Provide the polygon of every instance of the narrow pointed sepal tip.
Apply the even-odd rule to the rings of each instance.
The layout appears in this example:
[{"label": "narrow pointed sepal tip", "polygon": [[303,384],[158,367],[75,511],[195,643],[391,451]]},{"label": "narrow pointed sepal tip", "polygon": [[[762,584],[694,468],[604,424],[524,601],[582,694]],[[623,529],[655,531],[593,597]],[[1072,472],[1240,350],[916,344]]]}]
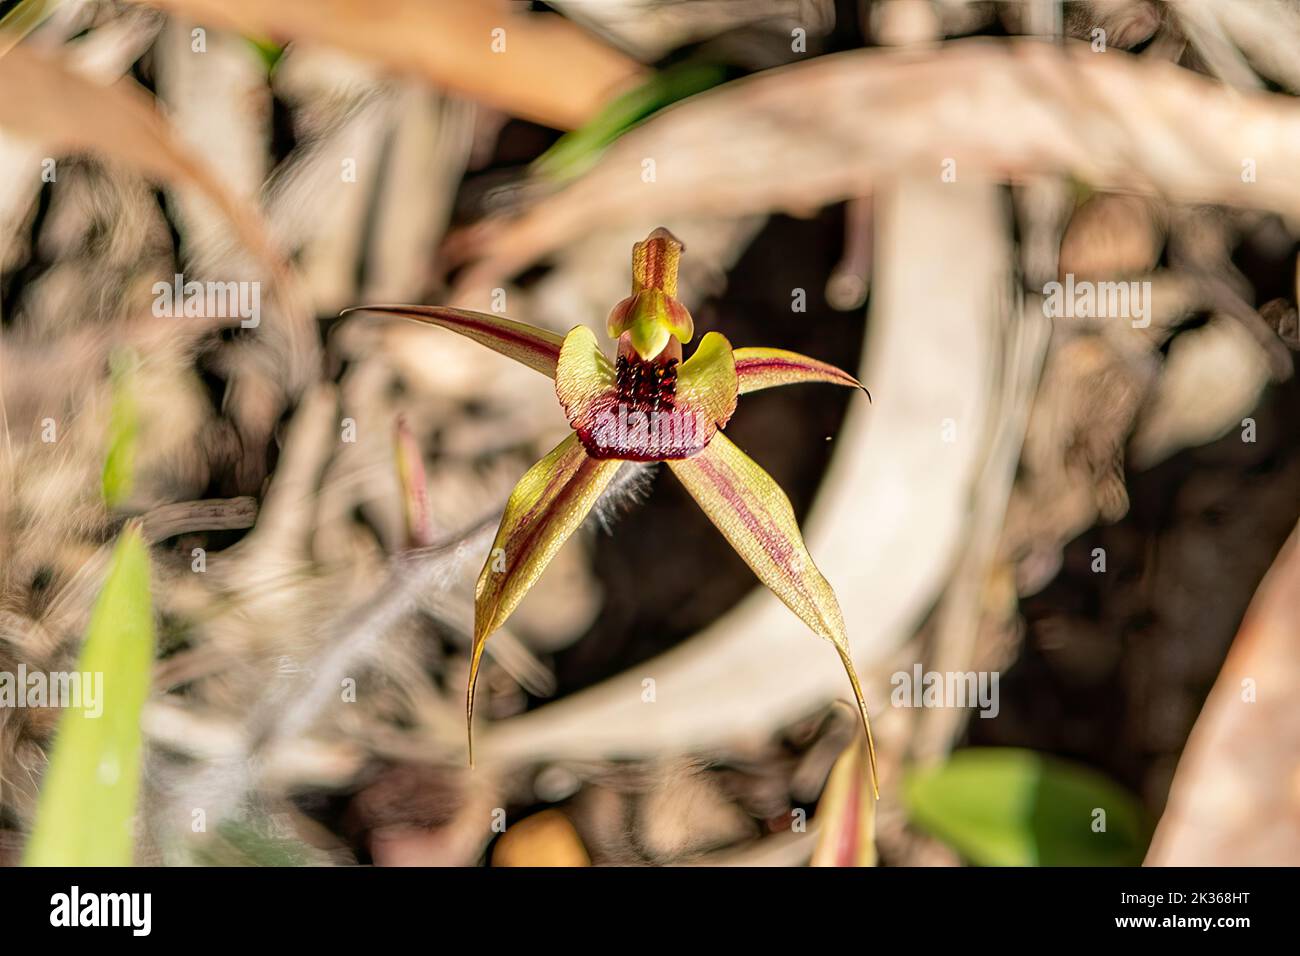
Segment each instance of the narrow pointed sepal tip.
[{"label": "narrow pointed sepal tip", "polygon": [[743,347],[735,350],[735,360],[742,394],[778,386],[803,383],[819,382],[861,389],[871,398],[870,393],[858,379],[834,365],[787,350],[763,347]]},{"label": "narrow pointed sepal tip", "polygon": [[[804,543],[789,499],[771,477],[722,433],[718,432],[704,449],[689,459],[667,461],[669,466],[691,496],[760,580],[815,633],[831,642],[843,663],[865,731],[873,774],[873,793],[878,794],[874,745],[866,703],[851,657],[842,614],[831,586],[815,565]],[[835,381],[847,376],[835,369]]]},{"label": "narrow pointed sepal tip", "polygon": [[868,723],[868,752],[872,783],[872,788],[874,797],[877,801],[880,799],[879,780],[876,755],[875,751],[874,742],[871,737]]},{"label": "narrow pointed sepal tip", "polygon": [[468,692],[467,715],[467,742],[468,764],[469,769],[473,770],[475,765],[474,750],[473,727],[473,706],[474,680],[471,676],[471,681],[470,688]]},{"label": "narrow pointed sepal tip", "polygon": [[[470,770],[474,769],[475,763],[474,740],[474,726],[473,722],[476,690],[482,653],[488,634],[483,632],[480,626],[476,626],[470,662],[470,670],[467,684],[466,701],[466,720],[468,763]],[[479,612],[476,607],[476,617]]]},{"label": "narrow pointed sepal tip", "polygon": [[879,799],[878,767],[873,734],[864,694],[847,648],[836,642],[836,648],[850,681],[856,704],[865,734],[874,796]]}]

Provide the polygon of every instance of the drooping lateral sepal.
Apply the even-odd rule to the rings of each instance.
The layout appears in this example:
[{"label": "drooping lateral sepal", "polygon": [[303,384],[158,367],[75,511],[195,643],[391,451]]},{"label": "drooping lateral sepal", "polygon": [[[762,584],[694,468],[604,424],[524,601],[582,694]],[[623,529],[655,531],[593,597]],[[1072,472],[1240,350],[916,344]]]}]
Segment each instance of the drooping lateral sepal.
[{"label": "drooping lateral sepal", "polygon": [[392,315],[411,320],[440,326],[457,333],[511,358],[554,379],[563,337],[550,331],[495,315],[468,310],[434,306],[408,305],[371,305],[344,310],[343,314],[361,311]]},{"label": "drooping lateral sepal", "polygon": [[788,498],[773,479],[724,435],[719,432],[704,450],[692,458],[667,463],[676,476],[758,578],[811,629],[834,645],[849,677],[869,743],[873,780],[875,776],[875,759],[867,708],[852,661],[843,618],[834,592],[809,555]]},{"label": "drooping lateral sepal", "polygon": [[523,476],[508,499],[497,534],[475,588],[475,621],[467,699],[472,761],[472,726],[474,694],[482,651],[488,637],[506,621],[564,543],[583,522],[621,464],[616,460],[595,460],[586,453],[575,434],[571,434]]}]

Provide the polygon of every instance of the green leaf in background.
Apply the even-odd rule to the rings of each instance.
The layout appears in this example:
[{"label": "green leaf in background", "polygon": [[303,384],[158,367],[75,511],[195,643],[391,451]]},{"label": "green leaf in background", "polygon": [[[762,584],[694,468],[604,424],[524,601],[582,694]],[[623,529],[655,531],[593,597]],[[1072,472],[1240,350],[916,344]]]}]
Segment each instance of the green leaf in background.
[{"label": "green leaf in background", "polygon": [[219,826],[214,839],[195,854],[195,863],[202,866],[224,866],[299,867],[313,865],[312,850],[297,839],[283,833],[278,833],[269,821],[243,819],[223,821]]},{"label": "green leaf in background", "polygon": [[133,487],[135,452],[139,428],[139,418],[133,390],[135,356],[129,352],[115,352],[111,359],[111,402],[108,444],[101,480],[102,494],[106,507],[112,511],[128,498]]},{"label": "green leaf in background", "polygon": [[139,787],[141,752],[140,713],[150,690],[154,645],[149,556],[138,525],[127,525],[112,555],[107,581],[96,602],[78,664],[83,688],[88,677],[97,683],[99,716],[89,707],[69,707],[61,717],[39,800],[35,827],[23,863],[35,866],[130,866],[133,860],[133,826]]},{"label": "green leaf in background", "polygon": [[[1140,865],[1151,834],[1140,805],[1132,795],[1103,776],[1084,767],[1027,750],[1008,748],[975,748],[958,751],[944,765],[910,771],[904,783],[904,800],[911,820],[951,846],[971,862],[981,865],[1053,866],[1058,865]],[[1097,833],[1098,810],[1104,810],[1105,831]]]},{"label": "green leaf in background", "polygon": [[597,160],[604,149],[635,125],[657,111],[682,99],[721,84],[726,78],[726,68],[720,65],[684,64],[658,72],[642,85],[615,99],[588,124],[563,136],[534,163],[534,173],[557,180],[566,180],[581,174]]},{"label": "green leaf in background", "polygon": [[250,44],[260,57],[268,74],[272,72],[285,52],[287,46],[274,43],[268,39],[253,37],[245,37],[246,41]]}]

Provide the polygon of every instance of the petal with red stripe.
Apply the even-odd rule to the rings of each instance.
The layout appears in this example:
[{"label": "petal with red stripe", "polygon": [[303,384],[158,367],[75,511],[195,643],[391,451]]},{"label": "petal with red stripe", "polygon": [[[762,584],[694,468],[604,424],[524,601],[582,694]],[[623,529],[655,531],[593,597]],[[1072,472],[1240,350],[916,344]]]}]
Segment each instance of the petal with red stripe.
[{"label": "petal with red stripe", "polygon": [[474,695],[482,652],[488,637],[505,622],[568,538],[581,525],[621,464],[618,460],[596,460],[587,455],[575,434],[571,434],[524,475],[509,497],[490,553],[477,581],[475,596],[475,622],[467,702],[471,764]]},{"label": "petal with red stripe", "polygon": [[667,463],[714,524],[762,582],[818,635],[832,642],[846,668],[867,736],[873,781],[876,776],[876,762],[866,703],[852,662],[842,614],[832,588],[815,565],[806,548],[790,502],[776,482],[722,433],[718,433],[704,450],[692,458]]},{"label": "petal with red stripe", "polygon": [[474,311],[432,306],[410,305],[370,305],[343,310],[343,315],[355,312],[368,312],[391,315],[415,321],[441,326],[511,358],[550,377],[555,377],[563,337],[553,332],[499,316]]},{"label": "petal with red stripe", "polygon": [[791,351],[772,348],[748,347],[735,350],[734,355],[741,394],[777,386],[807,382],[822,382],[867,390],[857,379],[837,367]]}]

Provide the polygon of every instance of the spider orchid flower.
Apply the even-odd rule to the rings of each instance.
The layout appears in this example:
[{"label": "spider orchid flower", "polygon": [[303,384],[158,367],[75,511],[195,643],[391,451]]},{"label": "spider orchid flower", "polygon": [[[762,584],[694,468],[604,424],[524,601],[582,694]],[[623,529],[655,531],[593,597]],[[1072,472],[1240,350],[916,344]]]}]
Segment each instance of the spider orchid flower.
[{"label": "spider orchid flower", "polygon": [[866,734],[874,789],[876,762],[866,704],[852,661],[843,618],[836,597],[807,551],[788,498],[772,478],[722,432],[735,410],[739,395],[780,385],[818,381],[863,389],[854,377],[831,365],[780,348],[734,348],[715,330],[703,335],[693,354],[683,362],[683,348],[694,336],[693,318],[677,297],[677,271],[684,245],[662,226],[634,246],[632,294],[612,308],[606,327],[618,346],[614,362],[606,356],[591,329],[579,325],[564,336],[494,315],[450,308],[410,305],[377,305],[348,310],[390,314],[452,330],[550,377],[573,432],[524,475],[510,496],[489,557],[477,580],[474,630],[467,698],[471,766],[473,709],[481,656],[488,637],[502,626],[566,540],[579,528],[623,462],[665,462],[756,575],[813,631],[834,644],[848,675]]}]

